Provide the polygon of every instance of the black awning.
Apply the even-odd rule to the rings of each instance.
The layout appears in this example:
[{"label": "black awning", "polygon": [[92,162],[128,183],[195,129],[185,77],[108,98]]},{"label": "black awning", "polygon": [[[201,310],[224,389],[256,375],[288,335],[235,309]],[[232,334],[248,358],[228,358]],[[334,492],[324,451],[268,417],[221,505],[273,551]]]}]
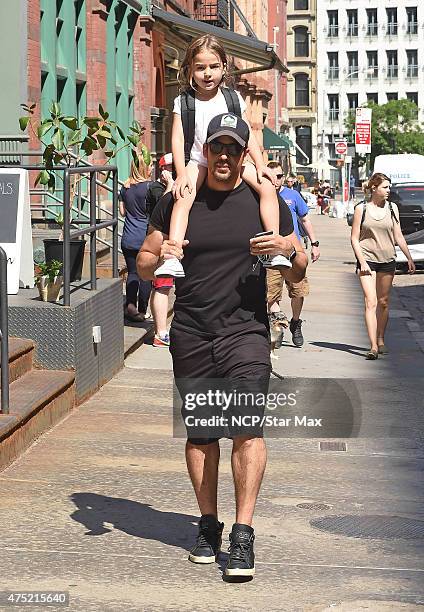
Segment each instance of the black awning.
[{"label": "black awning", "polygon": [[179,34],[190,38],[194,38],[204,34],[210,34],[216,36],[223,44],[227,53],[238,58],[263,66],[262,70],[275,69],[281,72],[288,72],[287,68],[282,62],[269,43],[238,34],[232,31],[221,28],[174,13],[169,12],[154,6],[152,8],[152,15],[154,19],[165,23],[167,27]]}]

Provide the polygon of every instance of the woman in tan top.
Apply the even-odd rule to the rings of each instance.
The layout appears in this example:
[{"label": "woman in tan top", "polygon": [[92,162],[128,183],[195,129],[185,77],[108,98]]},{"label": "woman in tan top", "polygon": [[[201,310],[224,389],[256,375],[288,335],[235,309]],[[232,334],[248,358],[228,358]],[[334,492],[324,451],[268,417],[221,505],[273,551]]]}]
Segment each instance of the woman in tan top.
[{"label": "woman in tan top", "polygon": [[399,213],[396,205],[388,201],[390,190],[390,179],[382,173],[375,173],[363,187],[365,194],[369,197],[369,201],[356,205],[354,213],[351,236],[351,244],[357,259],[357,268],[365,300],[365,319],[371,346],[370,351],[366,354],[366,359],[377,359],[379,354],[388,354],[384,342],[384,335],[389,316],[388,303],[396,266],[395,257],[395,245],[398,245],[407,258],[409,273],[415,273],[415,266],[400,227],[399,220]]}]

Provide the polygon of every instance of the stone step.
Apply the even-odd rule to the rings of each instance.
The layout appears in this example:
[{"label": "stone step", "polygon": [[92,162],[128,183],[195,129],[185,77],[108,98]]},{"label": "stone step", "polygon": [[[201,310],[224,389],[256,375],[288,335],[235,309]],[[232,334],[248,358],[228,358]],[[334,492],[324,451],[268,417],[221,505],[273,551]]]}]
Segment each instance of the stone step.
[{"label": "stone step", "polygon": [[74,372],[50,370],[33,370],[26,373],[10,385],[10,412],[6,415],[0,414],[0,469],[4,468],[17,458],[21,453],[43,433],[49,429],[65,416],[73,408],[75,401]]},{"label": "stone step", "polygon": [[[112,263],[111,254],[108,252],[107,257],[97,261],[96,268],[96,272],[98,277],[103,278],[112,278],[113,276]],[[123,255],[118,253],[118,268],[119,276],[122,277],[126,276],[127,270],[126,263]]]},{"label": "stone step", "polygon": [[[35,346],[33,340],[11,337],[9,339],[9,382],[11,383],[31,370],[33,362],[33,357]],[[1,368],[1,355],[0,357],[0,370]]]}]

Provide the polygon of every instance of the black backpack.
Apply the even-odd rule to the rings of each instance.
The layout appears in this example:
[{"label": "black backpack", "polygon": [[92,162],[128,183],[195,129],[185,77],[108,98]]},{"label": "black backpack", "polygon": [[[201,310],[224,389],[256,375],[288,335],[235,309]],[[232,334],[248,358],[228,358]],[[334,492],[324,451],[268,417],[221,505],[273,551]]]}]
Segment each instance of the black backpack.
[{"label": "black backpack", "polygon": [[[184,141],[185,163],[187,164],[190,159],[191,150],[194,142],[195,130],[195,99],[193,90],[191,89],[184,92],[180,95],[181,101],[181,117],[184,135]],[[234,89],[223,87],[221,90],[224,96],[227,106],[229,112],[241,118],[241,111],[239,99]]]}]

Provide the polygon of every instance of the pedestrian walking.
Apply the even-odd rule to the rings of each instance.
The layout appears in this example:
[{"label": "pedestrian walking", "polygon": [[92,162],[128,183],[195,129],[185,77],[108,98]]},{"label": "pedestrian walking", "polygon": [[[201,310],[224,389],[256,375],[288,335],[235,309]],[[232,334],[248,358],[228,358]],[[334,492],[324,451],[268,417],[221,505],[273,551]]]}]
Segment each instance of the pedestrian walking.
[{"label": "pedestrian walking", "polygon": [[121,247],[125,260],[127,269],[125,317],[129,320],[135,322],[141,322],[145,320],[151,289],[151,282],[140,279],[137,272],[136,263],[137,255],[146,235],[148,222],[148,216],[146,206],[146,196],[153,167],[150,154],[146,148],[142,147],[138,152],[137,161],[132,160],[130,174],[120,193],[120,213],[125,218],[121,242]]},{"label": "pedestrian walking", "polygon": [[351,234],[351,242],[357,261],[356,271],[359,272],[359,278],[364,295],[365,303],[365,320],[370,343],[370,349],[366,355],[366,359],[371,360],[377,359],[379,355],[388,353],[385,343],[385,332],[389,316],[389,299],[396,267],[395,254],[396,243],[407,258],[409,273],[415,273],[415,266],[400,227],[398,207],[389,198],[391,181],[384,173],[376,173],[362,186],[367,200],[357,204],[354,213]]},{"label": "pedestrian walking", "polygon": [[[189,45],[179,73],[182,92],[174,101],[172,135],[172,153],[177,176],[173,188],[175,203],[171,221],[170,238],[181,245],[186,233],[189,215],[197,192],[204,181],[207,173],[207,163],[203,153],[203,146],[206,140],[207,126],[213,117],[227,111],[243,118],[247,123],[245,102],[239,93],[226,86],[228,82],[228,61],[223,46],[214,36],[206,35],[196,39]],[[279,231],[279,214],[277,198],[272,183],[272,176],[264,163],[260,148],[253,134],[251,134],[249,144],[249,153],[255,165],[246,161],[242,172],[244,180],[257,191],[260,197],[260,212],[265,230],[272,230],[277,236]],[[168,276],[181,277],[185,274],[182,264],[175,258],[171,258],[156,270],[155,276]],[[266,263],[270,266],[285,265],[290,268],[290,263],[280,255]],[[214,142],[215,154],[219,153],[219,144]],[[232,122],[228,113],[229,129]]]},{"label": "pedestrian walking", "polygon": [[[186,278],[176,278],[176,296],[170,346],[176,383],[192,384],[195,390],[199,379],[227,379],[233,385],[257,383],[267,392],[271,369],[266,302],[265,271],[257,262],[257,255],[281,252],[292,262],[292,269],[284,268],[282,274],[296,282],[304,276],[307,259],[294,233],[290,211],[282,206],[280,229],[282,235],[252,237],[263,230],[256,191],[240,178],[249,140],[249,126],[242,118],[224,113],[212,119],[207,129],[207,139],[203,151],[208,165],[206,182],[198,192],[189,217],[187,239],[182,250],[175,240],[168,240],[173,203],[171,196],[163,198],[153,212],[149,233],[139,255],[138,263],[140,274],[145,278],[153,278],[155,269],[169,256],[181,258],[184,250]],[[255,536],[252,525],[254,509],[266,464],[266,450],[262,432],[248,433],[230,428],[229,436],[232,440],[232,470],[235,487],[236,515],[230,536],[229,559],[224,573],[229,576],[253,576],[255,570],[253,544]],[[190,552],[189,560],[195,563],[214,563],[219,553],[224,525],[218,519],[217,496],[219,453],[219,436],[192,437],[186,423],[188,438],[186,449],[187,465],[201,514],[197,542]],[[209,402],[206,411],[212,409]]]},{"label": "pedestrian walking", "polygon": [[[158,348],[169,347],[170,342],[167,327],[167,322],[169,306],[169,295],[175,280],[171,277],[155,277],[152,283],[152,292],[150,300],[150,306],[154,324],[154,331],[153,346]],[[167,193],[171,191],[173,183],[173,164],[172,153],[167,153],[159,159],[159,166],[160,174],[159,179],[150,185],[146,196],[146,202],[149,215],[150,217],[160,199]]]},{"label": "pedestrian walking", "polygon": [[353,200],[355,199],[355,178],[352,173],[350,176],[349,186],[350,184],[350,199]]},{"label": "pedestrian walking", "polygon": [[[311,259],[313,263],[319,259],[320,255],[320,244],[316,237],[314,229],[309,216],[309,209],[303,198],[300,195],[293,187],[293,177],[289,175],[286,180],[285,186],[280,190],[279,194],[288,206],[292,214],[293,220],[294,231],[299,240],[301,239],[301,230],[309,239],[311,243]],[[302,312],[305,297],[309,296],[310,288],[308,279],[306,276],[299,282],[294,282],[286,278],[285,282],[291,302],[292,315],[289,326],[294,346],[301,348],[304,343],[304,339],[302,331],[302,325],[303,321],[300,317]],[[274,291],[269,297],[270,300],[274,300],[277,294]],[[280,170],[274,168],[274,172],[278,175]]]}]

